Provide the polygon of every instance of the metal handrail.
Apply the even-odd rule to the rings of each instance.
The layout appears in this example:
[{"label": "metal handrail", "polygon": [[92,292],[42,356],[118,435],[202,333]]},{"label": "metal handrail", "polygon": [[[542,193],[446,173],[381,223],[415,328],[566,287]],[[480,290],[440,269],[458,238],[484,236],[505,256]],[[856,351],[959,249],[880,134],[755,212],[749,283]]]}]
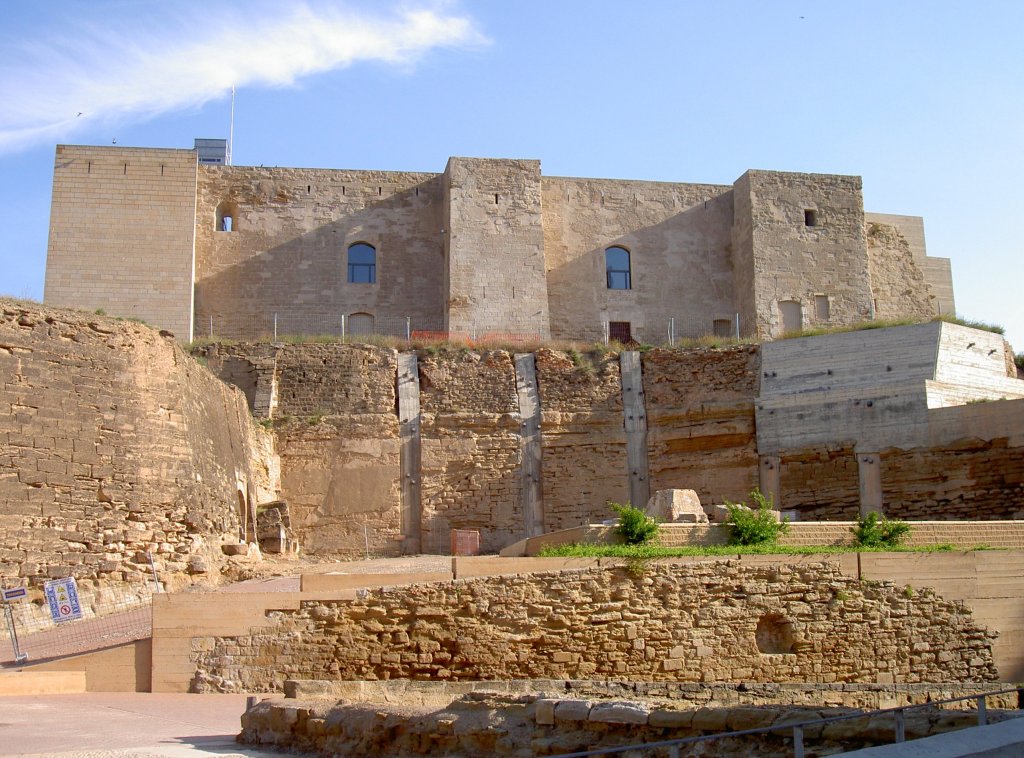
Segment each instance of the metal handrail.
[{"label": "metal handrail", "polygon": [[718,739],[776,732],[789,729],[793,730],[794,758],[804,758],[803,731],[808,727],[890,713],[894,714],[894,743],[905,742],[905,715],[906,711],[957,702],[977,700],[978,726],[987,725],[986,697],[1016,692],[1019,703],[1024,690],[1024,686],[898,707],[847,714],[777,726],[773,726],[648,743],[644,743],[562,754],[557,754],[556,758],[587,758],[591,756],[612,755],[628,751],[643,751],[667,747],[671,758],[679,758],[681,746]]}]

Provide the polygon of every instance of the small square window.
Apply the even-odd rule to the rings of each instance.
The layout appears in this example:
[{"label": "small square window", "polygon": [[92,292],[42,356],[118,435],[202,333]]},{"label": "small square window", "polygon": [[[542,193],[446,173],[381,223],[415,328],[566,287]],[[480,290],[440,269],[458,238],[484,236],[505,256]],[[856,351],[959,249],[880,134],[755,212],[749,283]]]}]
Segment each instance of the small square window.
[{"label": "small square window", "polygon": [[813,209],[804,209],[804,216],[805,226],[810,227],[817,226],[818,221],[817,216],[817,211]]}]

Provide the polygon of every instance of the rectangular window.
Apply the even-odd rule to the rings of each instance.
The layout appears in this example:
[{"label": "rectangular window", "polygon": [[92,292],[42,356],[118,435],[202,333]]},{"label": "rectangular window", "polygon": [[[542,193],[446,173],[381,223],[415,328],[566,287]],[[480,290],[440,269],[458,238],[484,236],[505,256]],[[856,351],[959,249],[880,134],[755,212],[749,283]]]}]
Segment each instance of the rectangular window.
[{"label": "rectangular window", "polygon": [[815,295],[815,314],[818,321],[826,321],[830,319],[830,303],[827,295]]},{"label": "rectangular window", "polygon": [[611,321],[609,324],[609,340],[624,344],[632,342],[631,327],[631,322],[625,322]]},{"label": "rectangular window", "polygon": [[805,209],[804,214],[805,226],[810,227],[817,226],[817,211],[813,209]]}]

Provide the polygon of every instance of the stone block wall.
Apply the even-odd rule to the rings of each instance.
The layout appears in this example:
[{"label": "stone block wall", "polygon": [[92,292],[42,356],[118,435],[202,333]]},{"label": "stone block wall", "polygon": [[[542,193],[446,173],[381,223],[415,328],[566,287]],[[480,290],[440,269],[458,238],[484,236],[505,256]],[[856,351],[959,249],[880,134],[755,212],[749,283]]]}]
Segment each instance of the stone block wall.
[{"label": "stone block wall", "polygon": [[[378,330],[405,334],[405,317],[411,317],[414,329],[443,329],[444,221],[441,216],[443,188],[440,175],[428,173],[218,166],[200,166],[194,224],[197,250],[195,280],[197,334],[213,334],[251,339],[272,334],[273,314],[277,313],[281,334],[340,334],[342,315],[369,314]],[[376,283],[348,282],[348,246],[362,241],[376,248]],[[216,224],[222,215],[232,215],[232,231],[219,231]]]},{"label": "stone block wall", "polygon": [[[280,690],[285,679],[603,679],[652,681],[914,682],[995,681],[990,634],[974,622],[962,603],[946,601],[930,593],[906,593],[889,583],[861,583],[828,564],[747,566],[733,561],[673,566],[655,563],[631,572],[626,567],[472,579],[370,591],[356,601],[311,601],[273,616],[276,624],[249,635],[201,640],[194,645],[195,689]],[[273,658],[274,667],[259,665]]]},{"label": "stone block wall", "polygon": [[[737,234],[737,239],[749,247],[737,250],[735,255],[752,259],[754,308],[757,320],[755,334],[763,338],[777,337],[789,330],[783,325],[780,301],[798,302],[802,309],[802,326],[827,326],[860,322],[870,318],[871,296],[860,177],[781,172],[747,171],[743,188],[749,191],[751,234]],[[827,319],[817,316],[815,301],[816,296],[828,297],[829,313]]]},{"label": "stone block wall", "polygon": [[535,355],[542,416],[544,520],[545,531],[554,531],[584,524],[595,523],[614,517],[607,502],[626,503],[629,499],[629,488],[619,359],[615,353],[565,353],[541,348]]},{"label": "stone block wall", "polygon": [[218,381],[169,337],[133,322],[6,300],[0,302],[0,571],[36,586],[49,579],[73,575],[87,588],[103,582],[147,583],[150,579],[149,552],[163,581],[171,585],[216,566],[221,540],[237,540],[258,502],[272,499],[278,487],[269,438],[253,422],[241,392]]},{"label": "stone block wall", "polygon": [[508,352],[496,350],[478,354],[471,352],[425,356],[419,361],[420,381],[422,479],[422,536],[424,552],[446,553],[450,551],[450,529],[479,529],[482,550],[494,551],[515,540],[526,528],[521,503],[520,444],[518,405],[512,356]]},{"label": "stone block wall", "polygon": [[542,338],[550,337],[542,210],[540,161],[534,160],[506,160],[451,157],[443,177],[446,189],[448,214],[446,235],[447,289],[444,293],[448,330],[464,334],[508,333],[537,335]]},{"label": "stone block wall", "polygon": [[[634,338],[658,344],[667,340],[668,321],[675,317],[679,336],[711,335],[715,318],[733,322],[735,311],[730,247],[733,216],[731,187],[718,185],[546,177],[542,179],[543,199],[544,253],[547,272],[547,297],[550,304],[552,335],[557,338],[595,341],[603,339],[602,321],[629,322]],[[632,287],[624,290],[607,288],[605,250],[614,245],[629,250]]]},{"label": "stone block wall", "polygon": [[281,463],[282,497],[289,503],[293,531],[304,549],[314,553],[363,555],[368,545],[374,554],[398,555],[401,535],[399,475],[400,467],[399,425],[395,411],[397,358],[396,350],[360,345],[345,346],[308,344],[277,347],[272,380],[275,392],[273,428]]},{"label": "stone block wall", "polygon": [[46,267],[45,300],[49,305],[104,310],[114,315],[141,319],[168,330],[184,341],[192,340],[192,287],[197,164],[195,151],[58,145],[56,149],[49,242]]},{"label": "stone block wall", "polygon": [[750,345],[732,348],[695,351],[651,350],[643,354],[643,377],[648,419],[648,449],[652,493],[662,489],[695,489],[704,504],[746,500],[749,492],[758,485],[758,456],[754,423],[755,403],[760,385],[758,348]]},{"label": "stone block wall", "polygon": [[[928,377],[944,375],[943,386],[990,393],[1006,384],[997,337],[949,324],[930,324],[718,349],[650,350],[642,354],[647,426],[647,452],[651,489],[695,488],[704,503],[747,500],[753,487],[776,491],[761,469],[777,471],[777,507],[797,512],[799,519],[854,519],[862,506],[857,455],[883,453],[878,485],[881,506],[904,518],[1009,518],[1024,510],[1017,471],[1024,439],[1020,432],[1024,403],[1014,400],[929,409],[927,397],[937,383]],[[243,387],[258,417],[271,414],[283,466],[284,498],[292,504],[298,536],[306,548],[325,553],[363,554],[368,531],[371,550],[389,555],[400,549],[402,472],[396,399],[397,354],[393,350],[359,345],[213,346],[204,350],[212,370]],[[512,355],[504,351],[422,350],[419,357],[421,523],[424,551],[447,553],[450,529],[479,529],[483,551],[499,550],[526,535],[522,482],[523,441]],[[630,499],[619,363],[615,353],[541,350],[535,353],[541,420],[542,528],[551,532],[611,518],[607,503]],[[950,353],[949,366],[937,369],[936,356]]]},{"label": "stone block wall", "polygon": [[780,491],[777,507],[787,511],[795,511],[799,520],[856,520],[860,512],[859,481],[857,456],[852,444],[836,444],[789,451],[780,457],[779,466]]}]

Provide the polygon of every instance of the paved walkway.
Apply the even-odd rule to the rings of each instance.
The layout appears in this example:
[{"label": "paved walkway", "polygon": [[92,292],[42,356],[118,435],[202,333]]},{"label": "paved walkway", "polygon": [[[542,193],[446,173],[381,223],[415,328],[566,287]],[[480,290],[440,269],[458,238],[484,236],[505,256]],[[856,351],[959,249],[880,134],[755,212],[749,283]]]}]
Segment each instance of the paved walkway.
[{"label": "paved walkway", "polygon": [[88,693],[90,694],[0,697],[0,755],[75,758],[189,758],[195,756],[219,756],[226,757],[295,755],[237,745],[233,739],[240,730],[240,715],[245,710],[246,695],[155,694],[145,693]]}]

